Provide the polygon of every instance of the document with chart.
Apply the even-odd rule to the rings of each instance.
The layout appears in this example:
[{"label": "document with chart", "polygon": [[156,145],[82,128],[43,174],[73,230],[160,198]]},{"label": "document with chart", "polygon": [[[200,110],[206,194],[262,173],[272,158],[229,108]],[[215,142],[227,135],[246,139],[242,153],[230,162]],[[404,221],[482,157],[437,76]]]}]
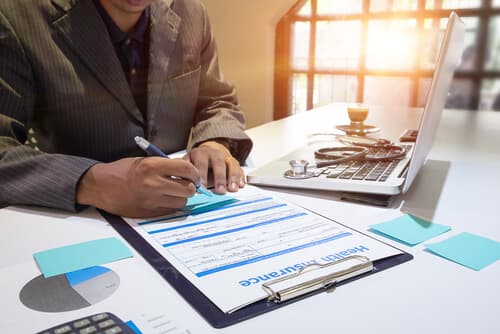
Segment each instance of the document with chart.
[{"label": "document with chart", "polygon": [[342,225],[256,188],[249,186],[236,193],[237,202],[204,213],[192,214],[182,212],[148,221],[125,218],[123,219],[224,313],[231,313],[245,306],[269,297],[261,284],[296,273],[309,264],[326,264],[354,255],[366,256],[372,261],[400,254],[401,251]]}]

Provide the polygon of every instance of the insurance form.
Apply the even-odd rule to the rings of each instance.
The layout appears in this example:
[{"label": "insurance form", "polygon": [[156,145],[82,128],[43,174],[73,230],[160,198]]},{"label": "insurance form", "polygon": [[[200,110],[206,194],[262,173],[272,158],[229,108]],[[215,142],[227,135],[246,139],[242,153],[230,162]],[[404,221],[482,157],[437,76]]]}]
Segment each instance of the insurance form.
[{"label": "insurance form", "polygon": [[339,260],[352,255],[363,255],[373,261],[402,253],[396,249],[326,218],[293,204],[252,186],[247,186],[236,194],[237,202],[211,211],[192,215],[182,212],[148,221],[124,218],[133,228],[189,280],[225,313],[230,313],[242,307],[268,297],[261,285],[277,278],[295,273],[309,264],[321,264]]}]

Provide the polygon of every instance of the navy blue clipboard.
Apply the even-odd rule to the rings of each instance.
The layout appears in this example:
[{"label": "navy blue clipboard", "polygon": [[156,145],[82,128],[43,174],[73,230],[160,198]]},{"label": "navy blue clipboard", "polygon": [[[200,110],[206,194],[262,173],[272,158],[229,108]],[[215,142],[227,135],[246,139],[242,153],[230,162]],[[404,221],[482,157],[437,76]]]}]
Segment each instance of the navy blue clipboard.
[{"label": "navy blue clipboard", "polygon": [[[293,299],[279,303],[275,303],[265,299],[247,306],[234,312],[229,314],[223,312],[214,304],[159,253],[150,245],[128,224],[119,216],[113,215],[101,210],[98,210],[101,214],[120,235],[141,255],[205,320],[212,326],[216,328],[223,328],[298,301],[319,293],[324,292],[324,289],[316,290]],[[402,254],[386,258],[373,262],[374,270],[345,280],[336,285],[339,286],[403,263],[413,259],[412,255],[402,251]]]}]

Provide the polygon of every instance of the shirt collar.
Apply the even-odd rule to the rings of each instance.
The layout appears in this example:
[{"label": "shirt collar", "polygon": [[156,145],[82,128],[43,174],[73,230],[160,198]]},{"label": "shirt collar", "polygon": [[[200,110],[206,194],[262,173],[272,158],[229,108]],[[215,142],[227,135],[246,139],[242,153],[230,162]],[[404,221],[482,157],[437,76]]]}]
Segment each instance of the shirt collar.
[{"label": "shirt collar", "polygon": [[95,5],[104,22],[109,33],[113,44],[118,44],[122,42],[128,38],[132,38],[138,42],[143,43],[146,39],[146,33],[149,25],[150,15],[149,7],[146,8],[141,15],[137,23],[131,33],[128,35],[120,29],[106,11],[101,4],[99,0],[94,0]]}]

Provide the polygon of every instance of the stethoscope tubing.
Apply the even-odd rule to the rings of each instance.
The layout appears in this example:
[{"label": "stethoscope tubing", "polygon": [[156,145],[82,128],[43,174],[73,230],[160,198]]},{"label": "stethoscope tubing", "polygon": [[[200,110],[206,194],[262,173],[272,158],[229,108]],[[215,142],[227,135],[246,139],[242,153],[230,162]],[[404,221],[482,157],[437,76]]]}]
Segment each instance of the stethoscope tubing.
[{"label": "stethoscope tubing", "polygon": [[[366,146],[361,146],[331,147],[322,148],[315,150],[314,154],[315,158],[323,161],[317,161],[316,164],[317,168],[325,167],[347,162],[356,161],[376,162],[389,161],[404,158],[406,154],[406,149],[401,146],[395,145],[382,145]],[[396,152],[380,157],[369,154],[369,148],[383,148],[387,150],[391,150]],[[352,153],[346,156],[339,155],[339,152],[348,153]]]}]

